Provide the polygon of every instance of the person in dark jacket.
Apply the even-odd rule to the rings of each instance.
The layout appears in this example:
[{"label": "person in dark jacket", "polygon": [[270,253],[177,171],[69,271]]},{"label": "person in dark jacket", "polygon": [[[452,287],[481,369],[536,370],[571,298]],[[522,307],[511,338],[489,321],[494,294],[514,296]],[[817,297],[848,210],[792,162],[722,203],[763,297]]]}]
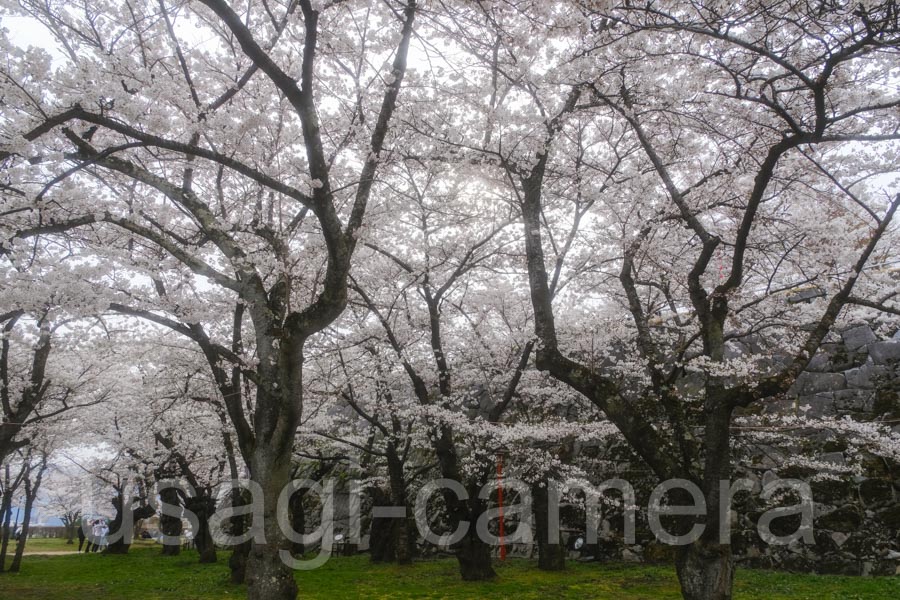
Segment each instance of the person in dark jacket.
[{"label": "person in dark jacket", "polygon": [[78,552],[81,552],[86,538],[83,523],[79,523],[79,527],[77,529],[77,534],[79,542],[78,547]]}]

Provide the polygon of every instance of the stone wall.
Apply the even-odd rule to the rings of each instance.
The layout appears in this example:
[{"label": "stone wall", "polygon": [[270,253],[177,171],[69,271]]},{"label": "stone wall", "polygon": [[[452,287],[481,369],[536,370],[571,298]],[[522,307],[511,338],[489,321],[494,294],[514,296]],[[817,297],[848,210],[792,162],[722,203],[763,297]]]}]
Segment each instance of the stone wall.
[{"label": "stone wall", "polygon": [[[815,504],[814,545],[796,543],[786,547],[768,547],[758,543],[751,522],[756,514],[751,505],[735,548],[738,555],[749,565],[822,573],[859,575],[900,573],[900,464],[882,457],[866,454],[829,431],[804,432],[798,443],[804,453],[834,466],[837,473],[852,462],[861,466],[856,473],[842,475],[797,467],[773,465],[761,475],[797,478],[810,482]],[[900,433],[900,330],[890,339],[879,339],[868,324],[858,324],[844,330],[829,343],[825,344],[790,391],[788,400],[775,410],[800,411],[811,417],[849,417],[862,421],[878,420],[892,423],[894,432]],[[797,523],[785,523],[784,528],[789,529]]]},{"label": "stone wall", "polygon": [[841,340],[823,344],[821,351],[812,359],[806,372],[802,373],[789,393],[789,405],[780,405],[775,409],[782,410],[809,406],[808,415],[814,417],[847,415],[864,420],[879,418],[895,419],[900,417],[900,401],[898,395],[900,380],[900,331],[892,339],[879,340],[868,324],[860,324],[847,329],[840,334]]},{"label": "stone wall", "polygon": [[[765,447],[742,466],[734,476],[755,480],[762,486],[774,478],[802,479],[810,484],[814,503],[814,544],[795,543],[785,546],[766,545],[756,532],[760,515],[773,507],[797,505],[797,498],[780,498],[771,502],[760,501],[758,493],[740,494],[735,498],[732,525],[732,545],[738,564],[751,567],[829,574],[866,575],[900,575],[900,463],[864,453],[827,429],[798,430],[784,447]],[[765,413],[806,415],[812,417],[849,417],[861,421],[894,422],[894,432],[900,433],[900,331],[888,339],[879,339],[868,324],[856,324],[831,337],[788,393],[786,399],[766,405]],[[625,546],[621,540],[621,514],[607,514],[603,527],[613,533],[585,553],[601,559],[656,562],[674,560],[674,548],[656,542],[639,511],[637,545]],[[645,479],[638,490],[638,505],[645,510],[647,493],[657,483],[633,461],[627,473],[617,474],[634,483]],[[770,529],[776,535],[788,535],[798,530],[799,517],[787,517],[774,520]],[[798,453],[824,463],[822,468],[797,467],[789,454]],[[736,355],[753,351],[749,348],[732,348]],[[853,473],[846,472],[849,464],[860,465]],[[573,522],[584,518],[583,512]]]}]

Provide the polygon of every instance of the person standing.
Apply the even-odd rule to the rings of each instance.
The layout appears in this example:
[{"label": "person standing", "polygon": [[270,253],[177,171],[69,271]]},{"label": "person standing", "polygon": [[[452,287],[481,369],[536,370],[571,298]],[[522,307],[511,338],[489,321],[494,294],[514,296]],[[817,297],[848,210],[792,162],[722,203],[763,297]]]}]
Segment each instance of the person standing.
[{"label": "person standing", "polygon": [[97,552],[99,549],[104,536],[104,532],[105,522],[101,519],[97,519],[94,523],[92,529],[93,547],[92,552]]},{"label": "person standing", "polygon": [[109,526],[105,519],[101,521],[101,531],[100,542],[101,546],[105,549],[108,545],[108,541],[107,537],[109,533]]},{"label": "person standing", "polygon": [[77,529],[77,534],[79,542],[78,548],[78,552],[81,552],[86,539],[85,529],[83,521],[79,521],[79,525]]},{"label": "person standing", "polygon": [[95,544],[94,529],[96,525],[96,520],[89,520],[87,523],[87,531],[86,529],[87,542],[85,550],[85,553],[90,553]]}]

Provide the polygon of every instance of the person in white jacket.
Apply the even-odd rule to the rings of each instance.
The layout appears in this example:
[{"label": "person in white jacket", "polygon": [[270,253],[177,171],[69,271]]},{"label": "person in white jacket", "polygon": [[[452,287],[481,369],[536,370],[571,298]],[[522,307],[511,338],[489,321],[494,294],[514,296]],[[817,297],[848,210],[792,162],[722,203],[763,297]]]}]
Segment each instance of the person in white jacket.
[{"label": "person in white jacket", "polygon": [[92,529],[92,533],[94,540],[93,552],[97,552],[101,545],[101,544],[105,544],[105,536],[108,531],[105,521],[98,519],[95,523]]}]

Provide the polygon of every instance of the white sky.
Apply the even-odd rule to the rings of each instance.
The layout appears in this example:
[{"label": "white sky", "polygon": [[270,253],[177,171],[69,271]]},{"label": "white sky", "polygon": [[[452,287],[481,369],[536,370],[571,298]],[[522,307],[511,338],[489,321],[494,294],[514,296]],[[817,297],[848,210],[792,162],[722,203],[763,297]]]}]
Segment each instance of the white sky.
[{"label": "white sky", "polygon": [[65,56],[61,48],[59,48],[52,35],[39,21],[30,17],[16,16],[1,16],[0,21],[0,26],[8,31],[8,36],[13,43],[23,48],[34,46],[43,48],[49,52],[55,61],[64,59]]}]

